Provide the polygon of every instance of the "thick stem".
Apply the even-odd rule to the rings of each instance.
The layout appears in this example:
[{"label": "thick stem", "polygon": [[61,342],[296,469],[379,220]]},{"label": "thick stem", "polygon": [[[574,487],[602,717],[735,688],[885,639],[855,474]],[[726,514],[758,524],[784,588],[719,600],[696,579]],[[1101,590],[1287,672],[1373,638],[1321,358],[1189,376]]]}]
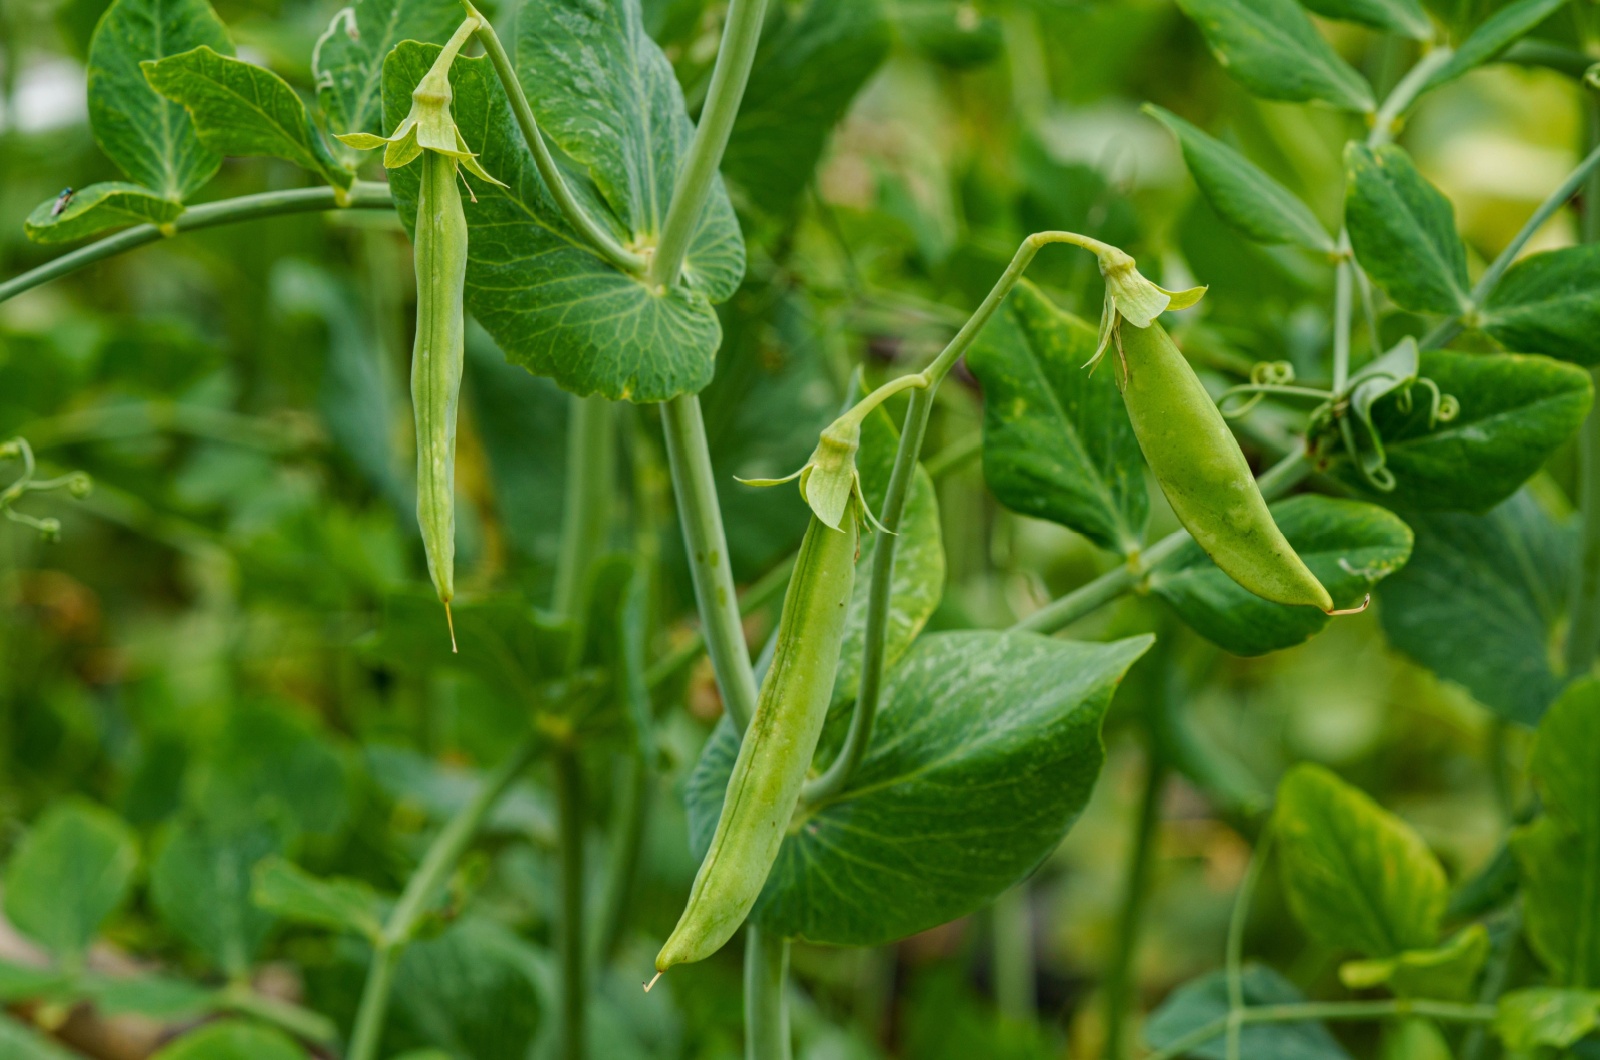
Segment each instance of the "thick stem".
[{"label": "thick stem", "polygon": [[[1425,1017],[1448,1022],[1484,1024],[1493,1022],[1498,1012],[1495,1006],[1406,999],[1335,1002],[1315,1002],[1249,1007],[1237,1014],[1238,1022],[1247,1025],[1317,1021],[1338,1022],[1366,1021],[1412,1016]],[[1193,1052],[1200,1046],[1225,1034],[1231,1018],[1224,1015],[1148,1055],[1144,1060],[1176,1060]]]},{"label": "thick stem", "polygon": [[1024,881],[1001,893],[992,906],[993,957],[993,986],[996,1006],[1002,1018],[1021,1024],[1032,1024],[1037,1017],[1036,982],[1037,973],[1028,882]]},{"label": "thick stem", "polygon": [[745,1037],[745,1060],[790,1060],[792,1050],[786,989],[790,944],[787,939],[776,939],[765,933],[753,922],[747,922],[744,971]]},{"label": "thick stem", "polygon": [[754,710],[758,692],[745,640],[699,401],[696,395],[683,395],[662,405],[662,421],[673,484],[704,636],[726,709],[741,730],[747,727]]},{"label": "thick stem", "polygon": [[595,557],[605,549],[615,468],[614,427],[611,402],[598,395],[570,398],[561,546],[552,601],[554,612],[569,618],[578,618],[584,606],[583,593]]},{"label": "thick stem", "polygon": [[1130,1055],[1130,1043],[1127,1033],[1136,987],[1136,962],[1140,932],[1149,891],[1153,850],[1160,825],[1161,802],[1169,771],[1167,763],[1160,757],[1155,739],[1146,739],[1147,763],[1145,782],[1141,795],[1135,833],[1123,886],[1121,904],[1117,919],[1114,946],[1104,985],[1107,1060],[1123,1060]]},{"label": "thick stem", "polygon": [[[1578,503],[1582,519],[1574,572],[1566,660],[1569,676],[1584,675],[1593,668],[1600,647],[1600,412],[1591,409],[1580,434]],[[1586,110],[1586,141],[1593,149],[1579,170],[1583,177],[1584,203],[1580,232],[1585,243],[1600,242],[1600,154],[1600,101],[1590,96]],[[1593,376],[1600,386],[1600,369]]]},{"label": "thick stem", "polygon": [[561,1008],[559,1019],[559,1055],[565,1060],[582,1060],[586,1053],[586,1008],[588,984],[585,944],[584,843],[584,798],[581,765],[574,747],[563,747],[555,756],[556,787],[558,800],[561,916],[556,928],[558,952],[562,975]]},{"label": "thick stem", "polygon": [[610,263],[623,271],[639,274],[645,270],[645,260],[643,256],[622,246],[611,232],[594,219],[577,200],[562,174],[540,130],[512,63],[490,21],[467,2],[465,6],[469,14],[479,20],[478,38],[482,42],[511,105],[516,121],[533,156],[537,170],[568,222]]},{"label": "thick stem", "polygon": [[[345,194],[348,200],[341,204],[333,187],[303,188],[249,195],[190,207],[171,224],[172,232],[185,232],[279,215],[346,208],[357,209],[387,208],[393,206],[388,184],[356,181]],[[159,226],[142,223],[75,250],[0,284],[0,303],[25,291],[109,257],[158,241],[166,235]]]},{"label": "thick stem", "polygon": [[675,284],[710,195],[745,91],[764,22],[767,0],[731,0],[708,92],[690,149],[679,174],[647,275],[652,287],[665,288]]}]

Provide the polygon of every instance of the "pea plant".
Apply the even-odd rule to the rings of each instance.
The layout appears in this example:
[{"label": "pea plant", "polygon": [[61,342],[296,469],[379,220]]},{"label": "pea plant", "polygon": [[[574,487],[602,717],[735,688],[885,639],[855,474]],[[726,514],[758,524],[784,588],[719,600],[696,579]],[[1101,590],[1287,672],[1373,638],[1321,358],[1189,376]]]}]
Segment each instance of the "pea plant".
[{"label": "pea plant", "polygon": [[[80,245],[4,279],[0,467],[15,614],[67,614],[39,566],[106,531],[147,560],[135,601],[190,597],[194,621],[111,662],[58,663],[44,618],[0,627],[6,758],[17,765],[2,894],[0,1054],[218,1060],[691,1056],[1086,1056],[1238,1059],[1600,1056],[1600,419],[1591,415],[1600,332],[1600,18],[1590,0],[1183,0],[1168,4],[919,0],[533,0],[481,10],[468,0],[362,0],[318,20],[310,54],[291,51],[243,10],[232,30],[206,0],[68,4],[81,41],[96,174],[42,200],[21,225],[34,246]],[[1380,651],[1480,729],[1489,827],[1475,856],[1331,750],[1249,766],[1204,714],[1250,675],[1352,630],[1374,645],[1338,658],[1341,686]],[[1457,207],[1406,148],[1412,124],[1463,106],[1462,86],[1531,78],[1581,112],[1581,160],[1492,246],[1459,231]],[[61,284],[210,238],[202,272],[250,309],[230,329],[261,363],[226,366],[118,317],[58,386],[18,338]],[[1034,896],[1081,818],[1114,787],[1107,740],[1137,763],[1132,829],[1094,859],[1119,864],[1102,958],[1056,1022],[1039,1010]],[[1149,990],[1164,821],[1176,796],[1202,806],[1240,852],[1207,958]],[[1050,85],[1094,64],[1093,34],[1135,71],[1132,169],[1182,157],[1181,211],[1062,157]],[[840,1017],[877,958],[974,918],[986,926],[984,1039],[969,1041],[940,995],[897,1024]],[[873,108],[934,83],[965,105],[970,171],[932,192],[911,142],[876,150]],[[279,248],[300,215],[322,215],[343,271]],[[1164,64],[1234,100],[1233,131]],[[1028,558],[1038,536],[1072,543],[1067,571]],[[1282,140],[1314,141],[1334,165],[1290,164]],[[1156,17],[1178,61],[1142,63]],[[220,310],[180,296],[174,329]],[[92,342],[67,313],[62,347]],[[410,416],[393,372],[409,364]]]}]

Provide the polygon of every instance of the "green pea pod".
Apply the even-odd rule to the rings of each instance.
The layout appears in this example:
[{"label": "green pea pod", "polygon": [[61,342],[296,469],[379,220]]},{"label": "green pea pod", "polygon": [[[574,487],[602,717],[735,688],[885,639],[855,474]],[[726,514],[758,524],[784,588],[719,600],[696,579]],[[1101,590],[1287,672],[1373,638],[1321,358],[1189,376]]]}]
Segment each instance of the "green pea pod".
[{"label": "green pea pod", "polygon": [[411,379],[417,446],[418,497],[417,510],[431,577],[449,618],[449,605],[455,594],[454,579],[455,530],[454,481],[457,414],[464,359],[464,282],[468,248],[468,232],[457,181],[457,160],[433,151],[421,152],[422,173],[414,238],[418,307]]},{"label": "green pea pod", "polygon": [[1275,523],[1244,456],[1226,422],[1183,355],[1157,321],[1145,327],[1122,326],[1120,339],[1127,366],[1121,389],[1134,431],[1148,463],[1180,522],[1218,566],[1242,587],[1268,600],[1290,605],[1311,605],[1330,612],[1334,605],[1329,593],[1294,550]]},{"label": "green pea pod", "polygon": [[832,529],[813,514],[783,604],[775,652],[730,778],[719,822],[681,918],[655,960],[658,974],[676,964],[701,960],[719,950],[742,924],[763,888],[786,834],[828,712],[853,585],[859,535],[856,505],[852,503],[840,529]]}]

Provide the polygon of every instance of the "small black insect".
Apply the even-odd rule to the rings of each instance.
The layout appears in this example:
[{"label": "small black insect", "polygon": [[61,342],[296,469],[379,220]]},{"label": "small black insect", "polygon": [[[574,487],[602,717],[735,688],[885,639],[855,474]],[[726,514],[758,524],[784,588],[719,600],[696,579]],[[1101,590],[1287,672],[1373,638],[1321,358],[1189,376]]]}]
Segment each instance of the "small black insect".
[{"label": "small black insect", "polygon": [[71,187],[67,187],[61,192],[52,208],[50,216],[53,219],[59,216],[67,207],[75,195],[75,189]]}]

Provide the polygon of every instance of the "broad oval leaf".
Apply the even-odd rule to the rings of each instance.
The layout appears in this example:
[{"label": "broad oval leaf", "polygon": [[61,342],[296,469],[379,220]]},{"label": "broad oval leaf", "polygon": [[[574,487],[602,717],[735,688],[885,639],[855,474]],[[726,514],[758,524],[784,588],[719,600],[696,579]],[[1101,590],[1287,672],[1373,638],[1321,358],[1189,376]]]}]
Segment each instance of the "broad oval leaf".
[{"label": "broad oval leaf", "polygon": [[[1397,515],[1377,505],[1304,494],[1272,505],[1272,515],[1288,540],[1342,609],[1357,606],[1376,584],[1404,566],[1412,551],[1412,531]],[[1170,604],[1193,630],[1236,655],[1251,656],[1284,649],[1308,640],[1333,620],[1315,607],[1294,607],[1272,603],[1244,589],[1216,567],[1193,540],[1149,575],[1150,590]]]},{"label": "broad oval leaf", "polygon": [[258,862],[281,851],[284,838],[268,818],[218,824],[202,819],[184,819],[167,828],[156,849],[150,871],[151,897],[163,921],[233,981],[247,976],[275,920],[252,901],[252,871]]},{"label": "broad oval leaf", "polygon": [[1379,30],[1385,30],[1418,40],[1429,40],[1433,35],[1433,24],[1418,0],[1303,0],[1307,8],[1328,18],[1358,23]]},{"label": "broad oval leaf", "polygon": [[456,1060],[504,1060],[526,1057],[540,1019],[541,999],[535,985],[531,946],[495,923],[474,918],[461,921],[438,937],[410,944],[396,969],[391,1023],[385,1035],[385,1056],[423,1047],[443,1048]]},{"label": "broad oval leaf", "polygon": [[296,91],[274,72],[203,46],[191,51],[141,65],[151,86],[165,97],[183,105],[192,120],[196,135],[208,149],[227,156],[269,156],[282,158],[319,175],[338,188],[348,188],[354,179],[353,172],[335,161]]},{"label": "broad oval leaf", "polygon": [[266,1026],[238,1021],[224,1021],[205,1025],[179,1038],[156,1053],[151,1060],[305,1060],[306,1054],[294,1041],[282,1032]]},{"label": "broad oval leaf", "polygon": [[[651,245],[659,235],[694,130],[673,67],[644,29],[638,0],[546,0],[525,6],[518,15],[517,65],[525,92],[542,130],[569,156],[583,165],[622,226],[625,244]],[[713,302],[725,301],[738,288],[745,268],[743,237],[720,176],[716,179],[684,264],[683,279]]]},{"label": "broad oval leaf", "polygon": [[[451,69],[454,119],[486,171],[510,187],[476,187],[477,201],[464,203],[469,229],[469,257],[466,284],[468,306],[510,360],[578,395],[599,393],[614,400],[659,401],[702,389],[712,377],[721,329],[714,309],[702,292],[683,284],[659,293],[611,266],[569,227],[539,175],[488,59],[458,59]],[[410,109],[410,94],[440,50],[438,46],[404,42],[391,52],[384,65],[385,129],[390,131]],[[408,166],[389,173],[399,215],[409,229],[415,220],[419,168]],[[576,181],[572,190],[596,218],[613,218],[606,204]]]},{"label": "broad oval leaf", "polygon": [[28,831],[5,869],[4,910],[13,925],[57,956],[72,959],[82,956],[106,919],[124,902],[139,859],[133,831],[117,816],[93,804],[74,798],[59,803],[44,813]]},{"label": "broad oval leaf", "polygon": [[1290,908],[1308,933],[1330,947],[1357,951],[1370,957],[1390,957],[1409,950],[1426,950],[1435,946],[1448,895],[1444,871],[1424,842],[1407,824],[1321,766],[1305,763],[1292,768],[1280,784],[1273,824],[1281,874]]},{"label": "broad oval leaf", "polygon": [[[929,635],[918,641],[888,680],[868,754],[846,788],[832,802],[798,813],[753,914],[765,928],[780,936],[838,945],[880,945],[967,914],[1026,876],[1058,844],[1087,801],[1104,757],[1099,728],[1113,692],[1127,669],[1153,642],[1148,635],[1108,644],[1067,642],[1025,633],[963,632]],[[710,842],[739,743],[731,724],[724,721],[703,751],[686,791],[693,846],[702,853]]]},{"label": "broad oval leaf", "polygon": [[1459,77],[1476,67],[1493,59],[1513,43],[1566,4],[1567,0],[1515,0],[1496,11],[1468,36],[1444,65],[1429,78],[1424,91],[1433,89]]},{"label": "broad oval leaf", "polygon": [[1198,24],[1217,59],[1246,89],[1263,98],[1296,102],[1318,100],[1349,111],[1372,112],[1376,105],[1370,85],[1333,50],[1295,0],[1179,0],[1179,6]]},{"label": "broad oval leaf", "polygon": [[1486,299],[1480,326],[1508,349],[1520,352],[1545,354],[1589,367],[1600,361],[1600,244],[1587,244],[1530,255],[1513,265]]},{"label": "broad oval leaf", "polygon": [[[1183,1037],[1228,1016],[1229,994],[1225,970],[1216,970],[1177,988],[1150,1017],[1144,1028],[1145,1040],[1154,1049],[1167,1048]],[[1240,1031],[1238,1057],[1260,1060],[1349,1060],[1349,1055],[1321,1022],[1307,1021],[1295,1023],[1246,1024]],[[1291,982],[1269,968],[1247,963],[1241,970],[1242,995],[1245,1004],[1252,1006],[1304,1003],[1307,998]],[[1185,1056],[1210,1060],[1230,1060],[1224,1034],[1189,1050]]]},{"label": "broad oval leaf", "polygon": [[1059,523],[1122,555],[1140,547],[1149,512],[1141,452],[1110,372],[1088,373],[1083,367],[1096,350],[1097,330],[1057,306],[1025,280],[1013,291],[1002,312],[991,318],[967,360],[984,389],[984,475],[991,489],[1003,504],[1017,512]]},{"label": "broad oval leaf", "polygon": [[220,155],[202,145],[184,108],[160,96],[145,79],[140,63],[166,58],[204,45],[229,56],[234,50],[225,28],[206,0],[115,0],[102,16],[91,43],[88,61],[88,108],[95,139],[107,155],[134,181],[164,198],[181,202],[210,180],[220,165]]},{"label": "broad oval leaf", "polygon": [[1265,244],[1295,244],[1314,251],[1334,253],[1336,243],[1308,206],[1238,151],[1161,107],[1146,103],[1143,110],[1161,122],[1177,137],[1192,178],[1218,215],[1248,237]]},{"label": "broad oval leaf", "polygon": [[111,228],[140,223],[163,225],[174,221],[185,210],[182,204],[159,196],[139,185],[122,182],[102,182],[76,191],[66,206],[57,213],[57,199],[46,200],[33,210],[24,223],[25,234],[34,242],[44,244],[62,243],[98,234]]},{"label": "broad oval leaf", "polygon": [[[1393,392],[1372,405],[1372,422],[1384,441],[1388,467],[1397,481],[1395,491],[1376,498],[1405,510],[1486,511],[1516,491],[1581,424],[1592,403],[1593,389],[1588,371],[1538,356],[1466,354],[1433,350],[1420,355],[1420,375],[1457,400],[1459,408],[1454,418],[1430,425],[1430,402],[1425,390],[1414,387],[1409,397]],[[1335,437],[1320,441],[1320,469],[1361,491],[1371,489]]]},{"label": "broad oval leaf", "polygon": [[1540,987],[1529,987],[1507,993],[1499,999],[1494,1025],[1495,1032],[1509,1048],[1531,1055],[1542,1045],[1565,1050],[1600,1025],[1600,995],[1590,991]]},{"label": "broad oval leaf", "polygon": [[1415,311],[1455,315],[1471,309],[1464,248],[1456,229],[1454,211],[1450,201],[1420,175],[1404,150],[1392,144],[1374,149],[1353,141],[1346,149],[1347,184],[1344,214],[1356,256],[1369,275],[1399,306]]},{"label": "broad oval leaf", "polygon": [[1534,725],[1564,685],[1551,666],[1553,628],[1563,614],[1571,568],[1572,536],[1555,526],[1529,494],[1520,493],[1486,515],[1415,513],[1407,515],[1417,540],[1409,564],[1380,588],[1381,620],[1391,644],[1440,676],[1464,686],[1477,700],[1504,719]]}]

